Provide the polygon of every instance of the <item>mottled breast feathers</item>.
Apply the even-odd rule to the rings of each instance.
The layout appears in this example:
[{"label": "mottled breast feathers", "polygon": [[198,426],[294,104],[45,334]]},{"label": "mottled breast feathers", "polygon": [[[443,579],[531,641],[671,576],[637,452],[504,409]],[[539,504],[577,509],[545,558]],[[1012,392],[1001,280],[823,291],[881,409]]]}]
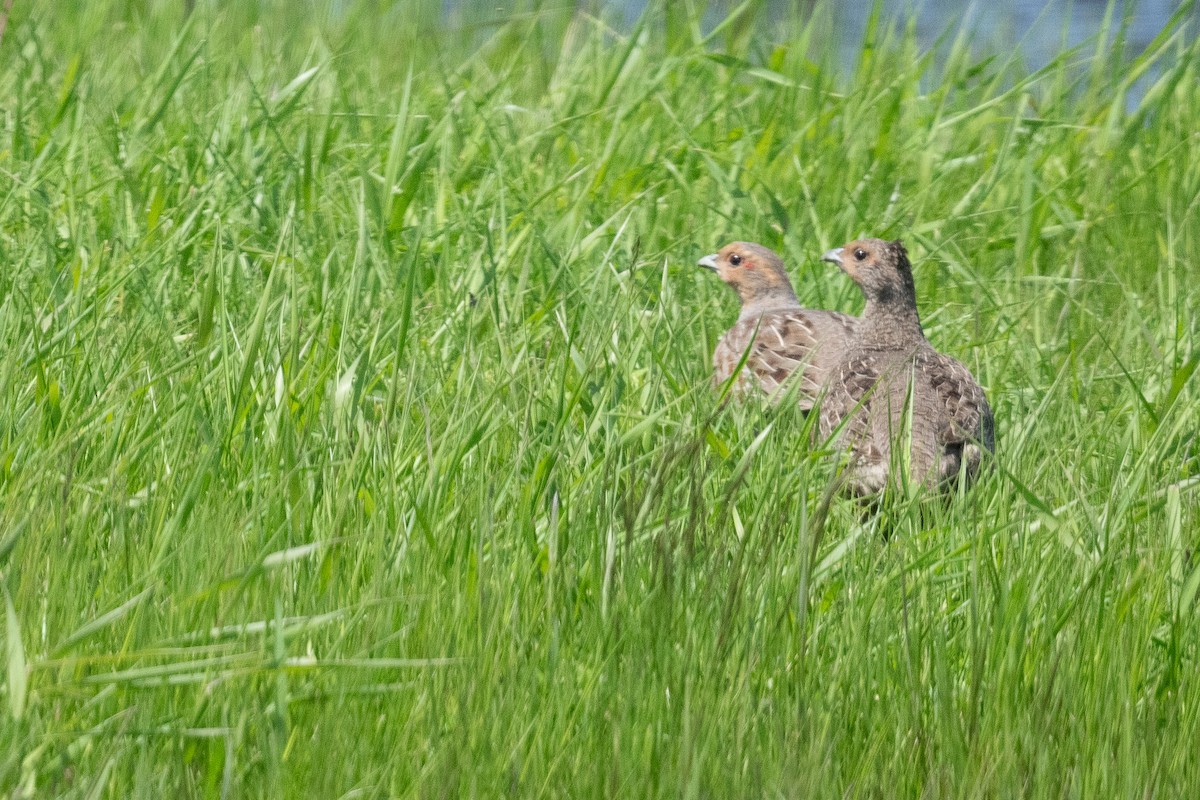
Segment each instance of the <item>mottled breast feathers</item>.
[{"label": "mottled breast feathers", "polygon": [[985,451],[994,451],[994,426],[992,412],[981,387],[962,363],[936,351],[924,341],[910,352],[855,350],[835,368],[821,409],[820,430],[824,439],[836,435],[851,450],[850,488],[860,496],[882,492],[897,466],[892,445],[907,441],[910,451],[906,466],[910,477],[931,489],[954,481],[964,469],[969,480],[979,473]]}]

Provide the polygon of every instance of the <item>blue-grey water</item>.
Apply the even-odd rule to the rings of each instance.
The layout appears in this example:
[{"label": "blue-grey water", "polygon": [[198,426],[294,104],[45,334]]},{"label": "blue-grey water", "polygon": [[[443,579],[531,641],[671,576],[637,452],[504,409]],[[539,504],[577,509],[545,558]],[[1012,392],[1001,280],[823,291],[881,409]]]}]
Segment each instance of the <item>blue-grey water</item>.
[{"label": "blue-grey water", "polygon": [[[965,32],[980,53],[1020,53],[1030,68],[1042,67],[1066,47],[1072,47],[1093,38],[1102,28],[1111,4],[1114,23],[1125,23],[1126,55],[1136,55],[1157,36],[1186,0],[1071,0],[881,0],[883,18],[902,22],[913,21],[920,44],[931,48],[947,30]],[[873,0],[849,0],[831,4],[835,21],[834,27],[845,64],[853,63],[874,6]],[[528,7],[519,0],[443,0],[443,17],[452,24],[481,18],[502,19],[507,10]],[[629,26],[646,10],[649,0],[565,0],[545,6],[568,7],[575,5],[603,12]],[[811,6],[811,0],[766,0],[766,19],[781,19],[798,7]],[[721,9],[736,7],[736,0],[711,1],[708,21],[714,25],[721,17]],[[1200,11],[1194,11],[1191,27],[1194,33]]]},{"label": "blue-grey water", "polygon": [[[953,30],[965,29],[977,46],[986,51],[1005,52],[1019,51],[1032,68],[1038,68],[1052,59],[1065,47],[1073,47],[1094,37],[1103,29],[1110,5],[1107,0],[998,0],[963,2],[948,0],[926,0],[922,2],[886,0],[883,5],[886,14],[893,18],[906,18],[915,13],[917,36],[923,45],[929,46],[949,28]],[[1152,42],[1183,3],[1178,0],[1145,0],[1133,1],[1111,3],[1113,30],[1124,21],[1127,55],[1137,54]],[[841,4],[837,12],[854,36],[841,46],[856,48],[867,23],[871,2]]]}]

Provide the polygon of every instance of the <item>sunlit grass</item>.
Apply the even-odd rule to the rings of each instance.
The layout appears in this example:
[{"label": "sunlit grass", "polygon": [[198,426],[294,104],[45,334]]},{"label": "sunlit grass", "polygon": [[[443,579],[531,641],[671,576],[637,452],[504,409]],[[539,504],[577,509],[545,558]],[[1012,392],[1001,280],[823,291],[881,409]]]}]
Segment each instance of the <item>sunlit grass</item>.
[{"label": "sunlit grass", "polygon": [[[58,5],[18,1],[0,52],[0,542],[7,668],[0,696],[0,789],[13,796],[977,796],[1194,796],[1198,775],[1198,504],[1197,281],[1200,271],[1200,49],[1187,10],[1128,65],[1094,42],[1030,75],[1015,56],[985,59],[952,35],[935,58],[902,32],[875,26],[852,73],[840,73],[825,11],[764,49],[750,9],[706,38],[678,3],[623,32],[588,14],[549,9],[475,27],[438,29],[435,3],[384,15],[372,4],[320,8],[203,2],[185,22],[181,3]],[[999,467],[968,495],[945,506],[895,500],[874,520],[827,492],[832,466],[794,408],[717,404],[708,382],[711,347],[736,314],[734,297],[693,262],[730,238],[757,240],[785,254],[803,302],[857,312],[857,291],[817,255],[859,233],[906,239],[928,336],[979,376],[997,412]]]}]

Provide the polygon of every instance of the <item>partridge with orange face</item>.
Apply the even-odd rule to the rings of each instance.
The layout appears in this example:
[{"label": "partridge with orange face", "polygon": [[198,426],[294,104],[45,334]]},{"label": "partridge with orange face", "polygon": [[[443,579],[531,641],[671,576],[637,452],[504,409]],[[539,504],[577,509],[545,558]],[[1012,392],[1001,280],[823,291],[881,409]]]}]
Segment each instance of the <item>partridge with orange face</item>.
[{"label": "partridge with orange face", "polygon": [[737,376],[734,388],[743,394],[756,387],[770,396],[776,396],[792,374],[801,382],[796,394],[803,410],[811,409],[831,367],[841,360],[845,345],[855,328],[856,318],[836,312],[806,309],[800,305],[781,259],[776,253],[758,244],[735,242],[699,260],[698,265],[715,271],[720,279],[736,291],[741,302],[741,312],[736,323],[719,341],[713,354],[714,382],[719,386],[730,379],[745,355],[745,365]]},{"label": "partridge with orange face", "polygon": [[857,495],[875,495],[897,479],[892,470],[902,461],[893,458],[895,446],[909,441],[908,476],[928,488],[951,485],[964,473],[968,480],[975,478],[984,463],[985,452],[994,452],[994,418],[983,390],[968,370],[959,361],[937,352],[925,338],[918,313],[911,265],[902,242],[866,238],[825,253],[822,259],[836,264],[858,284],[868,302],[841,361],[832,369],[827,394],[820,407],[820,434],[828,439],[841,429],[840,440],[851,450],[850,486]]}]

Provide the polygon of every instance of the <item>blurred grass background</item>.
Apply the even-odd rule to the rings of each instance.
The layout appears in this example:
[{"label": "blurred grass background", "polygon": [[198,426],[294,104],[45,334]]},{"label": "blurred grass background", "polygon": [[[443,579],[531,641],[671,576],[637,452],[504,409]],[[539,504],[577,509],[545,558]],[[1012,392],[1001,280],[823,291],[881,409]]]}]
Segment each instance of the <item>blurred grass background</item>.
[{"label": "blurred grass background", "polygon": [[[518,796],[1187,797],[1200,787],[1197,672],[1198,294],[1200,271],[1200,48],[1188,3],[1143,52],[1122,56],[1120,14],[1096,37],[1030,72],[1018,54],[982,55],[953,27],[934,53],[907,28],[873,17],[851,70],[841,69],[827,4],[769,24],[754,1],[710,27],[704,3],[655,3],[627,30],[598,11],[532,3],[486,23],[447,26],[437,3],[212,3],[104,2],[74,5],[16,0],[0,51],[0,559],[6,668],[0,695],[0,789],[7,797]],[[890,539],[845,501],[823,502],[831,467],[791,408],[718,407],[708,383],[712,344],[736,315],[734,296],[693,263],[730,238],[757,240],[785,254],[803,302],[857,312],[862,300],[817,254],[861,233],[907,240],[928,336],[982,379],[997,412],[999,467],[968,496],[933,510],[899,498],[885,510]]]}]

